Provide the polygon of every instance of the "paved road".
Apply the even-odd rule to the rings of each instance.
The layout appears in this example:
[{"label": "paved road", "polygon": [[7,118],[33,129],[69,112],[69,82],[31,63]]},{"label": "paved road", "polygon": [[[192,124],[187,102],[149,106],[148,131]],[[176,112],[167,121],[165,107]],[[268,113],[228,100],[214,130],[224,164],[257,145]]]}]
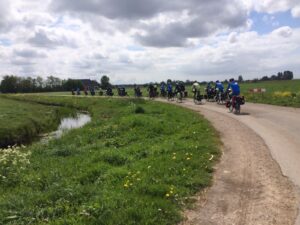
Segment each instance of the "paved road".
[{"label": "paved road", "polygon": [[186,100],[181,106],[197,111],[206,117],[220,133],[224,145],[222,158],[217,168],[214,183],[205,195],[201,194],[195,209],[186,212],[187,221],[183,224],[272,224],[300,224],[300,218],[295,222],[298,214],[299,200],[300,174],[300,109],[289,108],[267,105],[249,103],[243,106],[241,115],[230,114],[226,108],[215,103],[208,103],[196,106],[191,100]]},{"label": "paved road", "polygon": [[[273,157],[279,164],[284,175],[288,176],[294,183],[300,187],[300,109],[259,104],[247,103],[242,110],[242,115],[238,116],[230,114],[230,116],[245,124],[253,130],[260,136],[263,138],[270,150]],[[219,107],[214,104],[207,104],[201,107],[203,107],[207,109],[216,111],[225,114],[229,114],[223,107]]]}]

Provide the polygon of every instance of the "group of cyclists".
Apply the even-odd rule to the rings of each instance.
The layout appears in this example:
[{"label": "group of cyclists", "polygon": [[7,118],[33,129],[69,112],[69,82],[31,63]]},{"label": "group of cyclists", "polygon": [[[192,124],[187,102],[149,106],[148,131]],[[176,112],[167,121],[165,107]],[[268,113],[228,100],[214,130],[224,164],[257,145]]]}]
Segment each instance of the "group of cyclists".
[{"label": "group of cyclists", "polygon": [[[192,85],[192,89],[193,97],[195,104],[201,104],[204,99],[208,101],[214,101],[220,104],[225,104],[232,111],[234,108],[237,113],[240,109],[240,105],[244,104],[245,101],[243,97],[240,97],[240,88],[238,82],[232,78],[229,81],[227,88],[225,90],[223,83],[218,80],[213,84],[213,82],[208,82],[204,90],[205,90],[203,94],[201,92],[200,85],[196,80]],[[150,83],[147,88],[149,98],[152,99],[157,97],[161,97],[166,98],[170,101],[175,100],[175,98],[177,102],[182,102],[184,98],[188,96],[188,93],[185,87],[184,82],[178,82],[172,83],[170,80],[166,83],[161,81],[160,85],[156,84]],[[99,90],[99,95],[113,96],[114,94],[112,89],[113,88],[109,87],[105,90]],[[134,97],[142,97],[142,93],[141,89],[138,85],[134,85]],[[118,96],[128,96],[125,87],[121,86],[117,88]],[[76,94],[80,96],[80,90],[76,89]],[[95,92],[92,88],[91,95],[95,95]],[[75,93],[72,89],[72,94],[75,95]],[[85,89],[84,92],[87,96],[87,92]]]}]

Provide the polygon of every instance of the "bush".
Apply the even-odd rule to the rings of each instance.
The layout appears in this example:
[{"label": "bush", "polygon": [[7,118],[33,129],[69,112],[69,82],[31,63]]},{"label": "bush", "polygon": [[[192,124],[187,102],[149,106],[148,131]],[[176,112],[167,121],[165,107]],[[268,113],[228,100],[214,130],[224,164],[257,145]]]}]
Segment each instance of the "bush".
[{"label": "bush", "polygon": [[140,107],[142,106],[137,106],[135,110],[135,113],[138,114],[144,114],[145,112],[144,108]]}]

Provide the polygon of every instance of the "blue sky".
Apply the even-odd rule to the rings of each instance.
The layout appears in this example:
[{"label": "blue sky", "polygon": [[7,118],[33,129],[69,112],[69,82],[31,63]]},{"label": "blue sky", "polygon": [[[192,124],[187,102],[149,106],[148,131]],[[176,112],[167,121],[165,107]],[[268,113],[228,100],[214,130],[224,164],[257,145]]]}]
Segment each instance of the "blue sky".
[{"label": "blue sky", "polygon": [[256,31],[260,34],[267,34],[271,32],[276,28],[284,26],[288,26],[292,28],[299,28],[300,26],[300,19],[292,17],[292,16],[290,11],[282,12],[278,12],[273,14],[263,13],[259,13],[255,11],[251,11],[250,17],[253,22],[251,29],[252,31]]}]

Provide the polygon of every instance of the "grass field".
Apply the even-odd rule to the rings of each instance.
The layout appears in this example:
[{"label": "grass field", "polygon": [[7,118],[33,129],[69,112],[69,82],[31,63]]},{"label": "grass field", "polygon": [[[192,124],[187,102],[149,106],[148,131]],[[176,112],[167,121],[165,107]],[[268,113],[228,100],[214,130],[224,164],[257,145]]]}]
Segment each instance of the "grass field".
[{"label": "grass field", "polygon": [[[289,81],[268,81],[256,83],[246,83],[241,85],[242,92],[245,96],[247,101],[251,102],[277,105],[286,106],[296,107],[300,107],[300,80],[293,80]],[[255,93],[256,94],[249,93],[249,89],[253,88],[265,88],[267,92],[263,94]]]},{"label": "grass field", "polygon": [[3,98],[0,98],[0,148],[5,146],[23,143],[26,144],[33,140],[39,133],[44,132],[55,129],[58,125],[61,118],[71,113],[71,110],[67,108],[52,106],[44,106],[39,104],[24,102],[16,101]]},{"label": "grass field", "polygon": [[53,140],[45,145],[37,143],[24,149],[13,149],[0,152],[0,224],[95,224],[99,225],[134,224],[175,224],[182,219],[181,211],[189,202],[188,198],[209,185],[212,179],[213,165],[219,154],[219,143],[217,135],[209,123],[197,114],[179,107],[144,100],[87,98],[29,95],[9,96],[24,101],[63,105],[88,110],[92,117],[92,122],[80,129],[71,131],[58,140]]}]

